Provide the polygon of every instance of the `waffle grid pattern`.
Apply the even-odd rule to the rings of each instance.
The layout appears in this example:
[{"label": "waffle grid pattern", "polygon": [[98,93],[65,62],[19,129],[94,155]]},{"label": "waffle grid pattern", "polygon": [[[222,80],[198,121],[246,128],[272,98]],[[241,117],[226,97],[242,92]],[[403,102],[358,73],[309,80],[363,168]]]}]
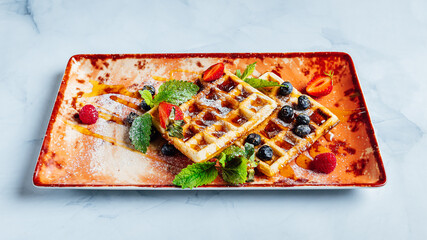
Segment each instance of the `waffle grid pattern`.
[{"label": "waffle grid pattern", "polygon": [[158,111],[157,107],[149,111],[153,118],[153,124],[169,142],[173,143],[175,147],[188,157],[195,162],[203,162],[217,155],[221,151],[265,120],[273,111],[276,107],[277,103],[237,77],[226,70],[224,76],[213,82],[205,84],[204,89],[195,96],[189,101],[181,105],[180,107],[184,114],[185,125],[183,127],[184,139],[173,138],[169,137],[166,132],[160,125],[158,119]]},{"label": "waffle grid pattern", "polygon": [[[288,163],[305,150],[320,137],[324,135],[338,123],[339,119],[328,109],[313,99],[309,97],[311,104],[310,108],[303,110],[299,110],[297,106],[298,97],[302,95],[298,90],[294,89],[289,96],[281,96],[277,94],[279,87],[263,88],[261,92],[273,99],[277,102],[277,106],[271,115],[253,130],[249,132],[236,142],[237,145],[242,147],[247,136],[251,133],[256,133],[261,136],[262,142],[260,145],[255,147],[257,151],[261,146],[266,145],[270,146],[273,151],[273,158],[269,161],[263,161],[259,159],[259,170],[268,176],[273,176],[277,174],[283,166]],[[285,122],[278,118],[278,114],[281,108],[287,104],[293,107],[295,113],[295,117],[301,114],[309,115],[311,120],[309,125],[311,129],[311,133],[304,138],[295,135],[292,130],[295,125],[295,120],[289,122]],[[283,83],[284,81],[274,73],[268,72],[259,77],[262,79]]]}]

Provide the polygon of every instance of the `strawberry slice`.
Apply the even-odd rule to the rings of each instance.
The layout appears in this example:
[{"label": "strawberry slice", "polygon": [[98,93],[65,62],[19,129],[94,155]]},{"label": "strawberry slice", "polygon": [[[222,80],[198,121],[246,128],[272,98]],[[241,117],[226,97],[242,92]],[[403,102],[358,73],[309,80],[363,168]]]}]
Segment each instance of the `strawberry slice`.
[{"label": "strawberry slice", "polygon": [[224,73],[224,64],[222,63],[218,63],[216,64],[211,66],[203,73],[202,77],[204,81],[209,82],[219,79]]},{"label": "strawberry slice", "polygon": [[184,115],[182,111],[178,106],[165,102],[161,102],[158,107],[159,111],[159,118],[161,127],[165,128],[170,136],[172,137],[183,138],[182,131],[182,125],[184,125],[184,120],[183,122]]},{"label": "strawberry slice", "polygon": [[325,72],[323,75],[318,75],[314,76],[312,80],[308,82],[307,86],[306,87],[306,92],[310,95],[315,97],[319,97],[327,95],[332,91],[333,86],[333,82],[332,77],[333,77],[333,73],[332,71],[328,73]]}]

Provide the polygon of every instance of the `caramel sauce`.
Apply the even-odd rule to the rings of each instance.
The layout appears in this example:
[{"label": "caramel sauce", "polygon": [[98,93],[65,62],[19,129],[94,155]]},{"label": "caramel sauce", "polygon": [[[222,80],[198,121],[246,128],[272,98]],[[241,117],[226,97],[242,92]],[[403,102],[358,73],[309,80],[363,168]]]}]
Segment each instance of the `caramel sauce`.
[{"label": "caramel sauce", "polygon": [[197,78],[201,76],[201,73],[199,72],[186,70],[184,69],[174,69],[176,70],[171,70],[169,73],[169,78],[162,77],[158,76],[151,76],[154,80],[159,81],[166,81],[170,80],[175,79],[174,77],[174,73],[188,73],[192,74],[197,75]]},{"label": "caramel sauce", "polygon": [[106,136],[101,135],[91,131],[87,128],[86,127],[75,124],[72,123],[68,121],[64,121],[65,123],[66,124],[79,132],[85,135],[86,135],[101,139],[114,145],[116,145],[124,148],[128,150],[142,154],[144,154],[143,153],[131,148],[127,146],[128,144],[122,141]]},{"label": "caramel sauce", "polygon": [[235,87],[239,84],[235,82],[230,79],[225,80],[222,84],[218,86],[219,89],[225,92],[229,92],[235,88]]},{"label": "caramel sauce", "polygon": [[278,125],[271,121],[267,124],[267,125],[261,132],[264,136],[270,139],[274,137],[282,131],[282,130]]},{"label": "caramel sauce", "polygon": [[168,81],[169,79],[163,77],[157,76],[152,76],[153,79],[157,81]]},{"label": "caramel sauce", "polygon": [[250,93],[243,88],[240,93],[240,94],[235,97],[236,100],[240,102],[241,102],[246,99],[246,98],[250,96]]},{"label": "caramel sauce", "polygon": [[100,83],[97,81],[93,80],[89,80],[90,82],[93,86],[92,91],[89,93],[85,93],[81,96],[84,97],[92,97],[101,95],[106,94],[118,94],[134,98],[139,98],[139,93],[137,92],[131,92],[126,89],[123,85],[109,85]]},{"label": "caramel sauce", "polygon": [[248,120],[244,117],[240,115],[236,115],[236,116],[230,119],[232,124],[236,126],[240,126],[247,122]]},{"label": "caramel sauce", "polygon": [[293,169],[289,165],[285,165],[280,171],[280,175],[286,178],[290,178],[296,180],[296,177]]},{"label": "caramel sauce", "polygon": [[196,134],[199,132],[193,128],[195,127],[191,126],[189,127],[185,130],[184,129],[183,137],[184,135],[183,141],[185,142],[189,140],[191,138]]},{"label": "caramel sauce", "polygon": [[310,117],[311,120],[319,126],[321,125],[328,119],[328,115],[327,115],[319,109],[316,109],[312,115]]},{"label": "caramel sauce", "polygon": [[197,104],[193,103],[195,104],[191,104],[193,105],[189,106],[188,111],[189,111],[189,115],[193,117],[196,116],[202,111]]},{"label": "caramel sauce", "polygon": [[110,99],[124,105],[130,107],[128,108],[132,108],[136,110],[140,110],[140,109],[138,105],[126,100],[113,95],[109,97],[111,98]]},{"label": "caramel sauce", "polygon": [[312,158],[311,156],[307,156],[306,153],[302,153],[304,154],[300,154],[295,160],[296,164],[300,167],[306,169],[310,169],[310,164],[312,160]]},{"label": "caramel sauce", "polygon": [[109,114],[107,114],[103,112],[99,112],[99,117],[105,119],[105,120],[114,122],[118,124],[124,125],[124,123],[122,119],[116,116]]},{"label": "caramel sauce", "polygon": [[190,73],[198,76],[199,78],[201,75],[201,73],[195,71],[191,71],[183,69],[174,69],[176,70],[171,70],[169,73],[169,79],[174,79],[173,75],[175,74],[173,73],[179,73],[177,72],[186,73]]},{"label": "caramel sauce", "polygon": [[281,140],[274,143],[283,149],[286,150],[292,149],[291,148],[296,144],[294,144],[288,140],[284,139],[286,140]]},{"label": "caramel sauce", "polygon": [[204,138],[202,138],[199,143],[198,143],[194,146],[193,146],[196,151],[198,151],[202,149],[208,145],[208,144]]},{"label": "caramel sauce", "polygon": [[251,106],[249,108],[254,111],[256,112],[262,108],[265,104],[265,102],[261,98],[257,96],[257,98],[251,102]]}]

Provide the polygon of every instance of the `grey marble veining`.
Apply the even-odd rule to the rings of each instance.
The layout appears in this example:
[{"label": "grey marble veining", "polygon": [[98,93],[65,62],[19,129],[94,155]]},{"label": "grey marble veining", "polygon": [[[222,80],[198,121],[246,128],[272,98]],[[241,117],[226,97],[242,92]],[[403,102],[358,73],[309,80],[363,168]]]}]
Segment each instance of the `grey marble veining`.
[{"label": "grey marble veining", "polygon": [[[0,4],[0,127],[0,227],[1,239],[149,239],[155,238],[222,239],[426,239],[425,217],[427,213],[425,177],[427,172],[427,160],[425,153],[427,142],[426,80],[427,32],[427,1],[255,1],[72,1],[38,0],[20,1],[2,0]],[[99,191],[35,189],[30,180],[62,74],[69,56],[80,53],[235,52],[292,52],[296,51],[345,51],[353,58],[376,132],[389,180],[385,187],[374,189],[319,191]]]}]

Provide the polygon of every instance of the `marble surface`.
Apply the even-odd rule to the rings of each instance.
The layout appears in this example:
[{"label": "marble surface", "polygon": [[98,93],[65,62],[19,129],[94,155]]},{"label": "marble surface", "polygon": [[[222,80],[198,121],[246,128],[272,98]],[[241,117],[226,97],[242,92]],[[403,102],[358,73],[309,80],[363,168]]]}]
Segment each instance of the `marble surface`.
[{"label": "marble surface", "polygon": [[[284,239],[426,239],[425,215],[427,214],[425,177],[427,168],[427,160],[424,155],[427,144],[427,113],[425,108],[427,87],[425,76],[427,48],[427,1],[420,0],[406,1],[205,1],[19,1],[1,0],[0,5],[0,131],[0,233],[1,239],[177,239],[181,238],[192,239]],[[388,183],[383,188],[369,189],[320,191],[106,191],[37,189],[32,186],[32,174],[62,74],[69,56],[80,53],[235,52],[291,52],[296,51],[345,51],[353,57],[376,132],[387,173]]]}]

